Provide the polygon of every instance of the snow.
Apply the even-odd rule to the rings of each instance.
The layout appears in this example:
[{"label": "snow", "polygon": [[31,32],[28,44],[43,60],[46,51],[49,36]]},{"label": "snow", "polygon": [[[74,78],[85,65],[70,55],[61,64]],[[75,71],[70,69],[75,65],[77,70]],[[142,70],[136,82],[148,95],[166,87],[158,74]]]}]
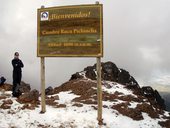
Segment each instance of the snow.
[{"label": "snow", "polygon": [[137,96],[133,94],[132,91],[125,88],[124,85],[119,84],[114,82],[106,81],[103,83],[106,84],[110,85],[111,88],[107,88],[106,86],[103,86],[103,91],[104,91],[110,94],[114,94],[116,91],[122,93],[124,95],[131,95],[135,97]]},{"label": "snow", "polygon": [[79,75],[83,76],[85,78],[86,78],[86,74],[85,76],[86,72],[84,71],[80,72]]},{"label": "snow", "polygon": [[77,97],[79,97],[79,96],[72,93],[70,92],[72,91],[68,91],[66,92],[61,92],[58,94],[57,95],[59,96],[60,100],[58,100],[58,103],[61,104],[66,104],[67,105],[71,103],[71,100]]},{"label": "snow", "polygon": [[[19,128],[37,128],[39,124],[46,126],[49,128],[58,128],[61,126],[65,128],[99,128],[97,118],[97,110],[94,109],[91,105],[87,105],[83,104],[83,107],[81,107],[71,106],[75,103],[71,101],[73,100],[73,99],[80,96],[74,94],[69,91],[65,91],[67,92],[61,92],[58,94],[59,98],[60,99],[56,101],[60,104],[65,104],[68,106],[65,108],[55,108],[47,105],[46,108],[46,113],[42,114],[40,114],[41,108],[41,106],[40,106],[34,110],[30,110],[26,109],[22,110],[21,108],[23,105],[17,102],[15,98],[9,96],[8,99],[12,99],[13,103],[10,110],[9,109],[5,110],[4,109],[0,109],[0,128],[12,128],[10,127]],[[146,114],[147,113],[142,113],[143,117],[144,115],[144,120],[136,121],[128,117],[121,114],[117,111],[109,108],[114,104],[123,102],[119,100],[116,101],[118,102],[103,101],[103,105],[106,105],[110,107],[106,108],[103,108],[103,121],[106,125],[101,126],[100,128],[161,128],[159,124],[157,122],[164,119],[153,119]],[[126,95],[133,95],[131,91],[123,87],[123,85],[112,83],[114,82],[107,82],[111,87],[112,88],[108,89],[104,86],[103,87],[103,91],[107,91],[108,93],[121,92]],[[132,101],[130,107],[133,108],[138,104]],[[10,95],[12,93],[10,92],[6,92],[6,94]],[[0,106],[2,103],[0,99],[0,101]],[[167,111],[165,114],[168,115]]]},{"label": "snow", "polygon": [[[49,110],[44,114],[39,114],[40,109],[36,109],[35,111],[27,110],[20,112],[14,116],[9,116],[5,118],[2,122],[2,127],[0,124],[0,128],[1,127],[7,128],[12,126],[15,127],[19,128],[23,127],[25,128],[29,127],[30,128],[34,128],[40,123],[43,125],[51,125],[48,127],[59,127],[61,124],[64,128],[65,127],[69,128],[70,126],[80,128],[87,128],[91,127],[93,128],[98,127],[96,119],[96,115],[97,116],[95,111],[89,108],[86,104],[83,108],[77,109],[77,107],[73,107],[66,110],[67,109],[60,109],[58,110],[54,108],[47,106],[47,110]],[[130,118],[120,115],[115,114],[117,113],[113,113],[108,109],[104,109],[103,114],[104,121],[107,125],[108,126],[103,126],[103,128],[129,128],[129,127],[136,128],[140,127],[145,128],[149,128],[154,127],[158,128],[161,126],[157,125],[157,120],[152,119],[148,116],[145,113],[145,116],[146,120],[140,121],[135,121]]]},{"label": "snow", "polygon": [[139,103],[134,102],[130,102],[130,105],[127,107],[132,108],[136,108]]}]

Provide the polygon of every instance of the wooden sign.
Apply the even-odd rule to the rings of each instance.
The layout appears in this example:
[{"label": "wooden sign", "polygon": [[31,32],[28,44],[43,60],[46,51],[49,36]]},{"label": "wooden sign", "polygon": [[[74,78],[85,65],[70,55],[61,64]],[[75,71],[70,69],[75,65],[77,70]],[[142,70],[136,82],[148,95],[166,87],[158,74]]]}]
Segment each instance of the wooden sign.
[{"label": "wooden sign", "polygon": [[103,8],[102,4],[93,4],[89,5],[67,6],[60,7],[42,8],[38,9],[37,16],[38,16],[37,20],[38,24],[37,30],[38,34],[37,47],[37,56],[40,57],[102,57],[103,55]]}]

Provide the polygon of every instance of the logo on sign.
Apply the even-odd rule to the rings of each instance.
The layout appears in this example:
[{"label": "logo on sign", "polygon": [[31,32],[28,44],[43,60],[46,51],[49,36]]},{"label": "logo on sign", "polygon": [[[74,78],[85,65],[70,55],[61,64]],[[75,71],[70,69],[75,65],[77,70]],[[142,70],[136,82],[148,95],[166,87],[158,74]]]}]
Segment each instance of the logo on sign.
[{"label": "logo on sign", "polygon": [[49,20],[49,12],[41,12],[41,21],[45,21]]}]

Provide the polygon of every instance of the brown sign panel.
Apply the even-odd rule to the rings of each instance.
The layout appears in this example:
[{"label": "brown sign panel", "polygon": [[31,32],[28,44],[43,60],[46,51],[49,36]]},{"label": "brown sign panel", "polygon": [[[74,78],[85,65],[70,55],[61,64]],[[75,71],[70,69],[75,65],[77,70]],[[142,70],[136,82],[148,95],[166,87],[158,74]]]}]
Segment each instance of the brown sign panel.
[{"label": "brown sign panel", "polygon": [[94,5],[90,5],[68,6],[58,7],[44,8],[38,9],[38,28],[37,26],[38,30],[37,56],[40,57],[102,57],[103,55],[103,9],[102,4],[97,5],[95,4]]}]

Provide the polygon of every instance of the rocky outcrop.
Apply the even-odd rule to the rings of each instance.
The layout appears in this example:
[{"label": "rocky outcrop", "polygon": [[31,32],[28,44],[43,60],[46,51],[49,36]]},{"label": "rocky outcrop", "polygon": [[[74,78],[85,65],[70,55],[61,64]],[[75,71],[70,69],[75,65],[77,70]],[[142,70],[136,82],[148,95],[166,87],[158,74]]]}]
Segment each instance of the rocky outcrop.
[{"label": "rocky outcrop", "polygon": [[96,66],[89,66],[84,69],[85,72],[85,76],[91,79],[92,80],[96,80],[97,78],[96,79],[97,76],[95,72],[95,71],[94,67]]},{"label": "rocky outcrop", "polygon": [[156,105],[158,109],[159,108],[166,110],[166,108],[164,100],[160,95],[158,91],[153,89],[153,88],[149,86],[144,86],[146,87],[142,87],[142,89],[144,96],[146,96],[152,104],[152,105]]},{"label": "rocky outcrop", "polygon": [[111,62],[106,62],[101,64],[102,68],[102,76],[103,80],[113,81],[117,82],[118,80],[118,76],[120,71],[119,70],[115,64]]},{"label": "rocky outcrop", "polygon": [[[25,93],[30,91],[31,89],[30,84],[24,83],[26,82],[21,81],[21,83],[22,84],[18,85],[18,88],[21,93]],[[6,91],[12,91],[12,89],[13,85],[9,84],[8,84],[4,83],[6,84],[0,85],[0,90],[4,89]]]},{"label": "rocky outcrop", "polygon": [[133,76],[130,75],[129,72],[123,69],[118,70],[120,71],[118,74],[118,81],[116,82],[123,84],[123,85],[127,85],[139,87],[138,83],[137,82],[133,77]]},{"label": "rocky outcrop", "polygon": [[[109,61],[110,62],[106,62],[101,64],[102,68],[102,80],[112,81],[117,82],[124,85],[135,87],[139,88],[139,86],[137,82],[129,73],[129,72],[123,69],[119,69],[115,64]],[[86,67],[85,69],[84,67],[85,76],[90,79],[92,80],[96,80],[97,79],[96,70],[96,63],[95,65]],[[73,74],[70,80],[76,79],[83,78],[83,76],[79,74],[81,73],[76,72],[78,73]]]},{"label": "rocky outcrop", "polygon": [[70,80],[79,79],[80,77],[80,79],[84,77],[78,73],[80,72],[77,72],[71,76]]},{"label": "rocky outcrop", "polygon": [[[158,107],[165,110],[165,104],[163,98],[162,98],[157,90],[154,90],[150,87],[144,87],[141,89],[138,83],[134,78],[135,77],[131,76],[129,72],[123,69],[117,67],[114,63],[109,61],[101,64],[102,68],[101,73],[102,71],[102,80],[111,81],[119,83],[123,85],[127,88],[133,90],[135,94],[139,95],[143,95],[149,99],[152,104],[157,105],[157,107]],[[96,72],[96,64],[92,65],[94,66],[89,66],[85,68],[84,67],[83,73],[84,71],[84,75],[82,75],[82,72],[78,72],[72,75],[71,80],[81,79],[85,77],[91,79],[91,80],[95,80],[97,79]]]}]

